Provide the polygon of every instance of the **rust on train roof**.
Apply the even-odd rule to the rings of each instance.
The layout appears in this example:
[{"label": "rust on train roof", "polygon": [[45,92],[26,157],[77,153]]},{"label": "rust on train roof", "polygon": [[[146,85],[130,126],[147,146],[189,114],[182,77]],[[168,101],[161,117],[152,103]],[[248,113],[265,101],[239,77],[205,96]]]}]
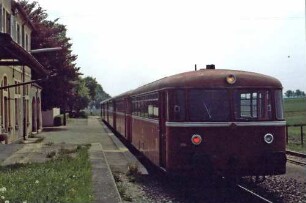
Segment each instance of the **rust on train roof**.
[{"label": "rust on train roof", "polygon": [[[273,77],[262,74],[251,72],[235,70],[217,69],[201,69],[201,70],[182,73],[160,79],[156,81],[152,82],[140,87],[117,96],[115,98],[129,95],[130,96],[163,89],[176,88],[234,88],[275,88],[282,89],[282,85],[280,81]],[[227,84],[226,77],[233,74],[236,78],[236,82],[233,84]]]}]

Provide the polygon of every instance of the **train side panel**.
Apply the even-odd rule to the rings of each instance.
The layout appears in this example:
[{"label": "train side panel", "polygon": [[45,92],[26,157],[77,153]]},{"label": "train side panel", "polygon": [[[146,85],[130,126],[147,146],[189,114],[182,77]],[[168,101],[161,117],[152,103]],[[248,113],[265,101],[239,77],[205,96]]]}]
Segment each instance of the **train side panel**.
[{"label": "train side panel", "polygon": [[132,131],[132,145],[141,152],[153,163],[158,166],[159,164],[159,125],[157,120],[151,119],[146,119],[133,116],[131,119]]},{"label": "train side panel", "polygon": [[126,132],[126,115],[125,113],[117,112],[116,113],[116,131],[118,132],[127,139],[125,132]]}]

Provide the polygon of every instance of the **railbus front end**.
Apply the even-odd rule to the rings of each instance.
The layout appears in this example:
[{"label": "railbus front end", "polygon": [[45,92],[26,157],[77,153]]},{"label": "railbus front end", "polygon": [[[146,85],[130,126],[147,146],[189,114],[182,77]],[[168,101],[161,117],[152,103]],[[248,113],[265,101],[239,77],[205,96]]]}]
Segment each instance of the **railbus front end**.
[{"label": "railbus front end", "polygon": [[165,123],[167,134],[167,170],[176,173],[188,173],[193,172],[205,175],[240,176],[258,176],[284,174],[286,169],[285,140],[285,122],[283,116],[282,97],[282,93],[281,89],[253,88],[243,88],[204,89],[198,88],[180,89],[169,91],[169,120]]}]

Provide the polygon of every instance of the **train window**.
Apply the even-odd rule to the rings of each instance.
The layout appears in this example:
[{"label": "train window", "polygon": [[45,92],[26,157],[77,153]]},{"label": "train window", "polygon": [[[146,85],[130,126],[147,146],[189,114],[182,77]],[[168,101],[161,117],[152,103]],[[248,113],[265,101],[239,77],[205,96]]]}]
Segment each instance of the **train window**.
[{"label": "train window", "polygon": [[185,119],[185,91],[183,90],[177,90],[169,92],[169,120],[172,121],[184,121]]},{"label": "train window", "polygon": [[158,103],[158,93],[151,93],[153,94],[144,95],[136,97],[135,96],[132,100],[132,103],[133,107],[132,114],[138,116],[145,118],[158,119],[159,112]]},{"label": "train window", "polygon": [[230,116],[229,94],[227,90],[191,90],[188,95],[189,117],[190,121],[228,121]]},{"label": "train window", "polygon": [[125,113],[125,104],[124,100],[118,100],[120,101],[116,101],[116,111],[118,112]]},{"label": "train window", "polygon": [[283,108],[283,99],[282,90],[276,90],[275,93],[275,102],[276,108],[275,106],[276,110],[276,117],[278,120],[282,120],[284,119]]},{"label": "train window", "polygon": [[138,103],[137,98],[133,98],[132,101],[132,115],[134,115],[139,116],[140,112],[139,107],[139,101]]},{"label": "train window", "polygon": [[235,118],[241,120],[268,120],[272,118],[271,107],[271,96],[268,90],[262,90],[260,91],[236,91],[235,94]]}]

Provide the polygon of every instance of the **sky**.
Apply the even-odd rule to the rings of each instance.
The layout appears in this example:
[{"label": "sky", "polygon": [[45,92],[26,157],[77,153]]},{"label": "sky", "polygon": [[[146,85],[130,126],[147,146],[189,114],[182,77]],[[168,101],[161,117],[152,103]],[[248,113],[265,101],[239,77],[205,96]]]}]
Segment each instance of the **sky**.
[{"label": "sky", "polygon": [[178,73],[194,70],[195,63],[200,68],[205,68],[206,64],[215,64],[216,69],[232,69],[257,72],[278,78],[283,83],[284,91],[300,89],[306,92],[306,69],[305,0],[209,0],[205,1],[200,0],[102,0],[37,0],[49,15],[50,21],[60,17],[59,22],[67,26],[67,34],[72,40],[74,54],[78,55],[77,64],[85,76],[93,76],[108,94],[114,96],[158,79]]}]

